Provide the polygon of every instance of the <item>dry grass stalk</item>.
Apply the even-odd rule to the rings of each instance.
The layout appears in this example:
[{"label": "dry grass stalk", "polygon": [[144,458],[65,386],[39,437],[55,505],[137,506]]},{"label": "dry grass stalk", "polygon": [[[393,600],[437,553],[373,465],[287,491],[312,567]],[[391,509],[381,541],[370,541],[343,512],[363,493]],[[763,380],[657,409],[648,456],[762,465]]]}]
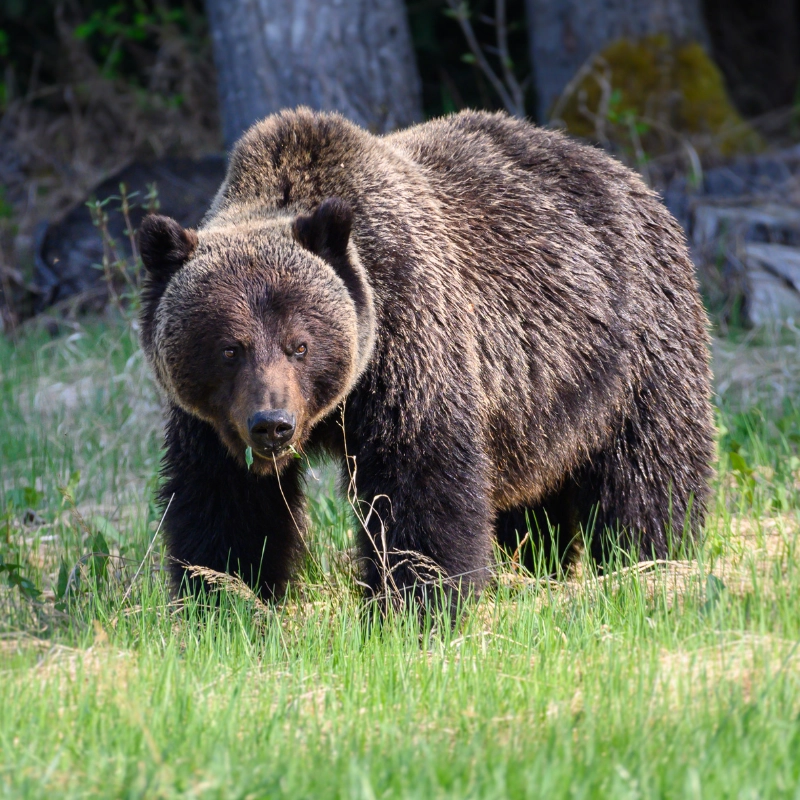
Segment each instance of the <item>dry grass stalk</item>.
[{"label": "dry grass stalk", "polygon": [[240,598],[252,606],[253,610],[253,618],[258,624],[262,624],[274,616],[273,610],[261,600],[258,596],[239,575],[220,572],[209,568],[195,565],[185,564],[185,568],[190,577],[202,579],[206,585],[218,591],[223,591],[234,597]]}]

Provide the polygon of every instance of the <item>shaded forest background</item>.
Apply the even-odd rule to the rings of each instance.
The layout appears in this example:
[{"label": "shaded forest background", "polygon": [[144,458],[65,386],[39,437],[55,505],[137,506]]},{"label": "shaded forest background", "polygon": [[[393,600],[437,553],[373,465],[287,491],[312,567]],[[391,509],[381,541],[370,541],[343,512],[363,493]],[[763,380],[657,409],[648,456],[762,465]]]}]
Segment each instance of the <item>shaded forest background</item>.
[{"label": "shaded forest background", "polygon": [[[5,302],[0,304],[6,329],[38,307],[34,268],[46,222],[58,220],[105,178],[129,164],[168,157],[197,159],[224,150],[211,37],[203,0],[36,0],[4,0],[0,5],[0,113],[0,284]],[[691,67],[688,83],[676,72],[667,107],[653,103],[655,81],[663,80],[663,60],[672,54],[669,41],[650,36],[646,52],[637,44],[618,43],[607,50],[556,108],[535,95],[527,24],[536,0],[508,0],[506,10],[510,73],[523,88],[523,113],[542,124],[551,122],[545,109],[556,110],[556,124],[605,147],[643,173],[657,188],[677,170],[695,169],[687,153],[707,167],[733,156],[786,146],[800,139],[800,3],[794,0],[703,0],[704,56],[692,51],[677,56]],[[456,14],[446,0],[407,0],[406,7],[426,118],[468,107],[499,109],[504,104],[468,45]],[[480,0],[469,5],[470,18],[480,43],[493,42],[494,0]],[[713,137],[697,138],[712,118],[720,120]],[[683,108],[680,126],[675,121],[674,108]],[[692,99],[702,88],[713,95]]]}]

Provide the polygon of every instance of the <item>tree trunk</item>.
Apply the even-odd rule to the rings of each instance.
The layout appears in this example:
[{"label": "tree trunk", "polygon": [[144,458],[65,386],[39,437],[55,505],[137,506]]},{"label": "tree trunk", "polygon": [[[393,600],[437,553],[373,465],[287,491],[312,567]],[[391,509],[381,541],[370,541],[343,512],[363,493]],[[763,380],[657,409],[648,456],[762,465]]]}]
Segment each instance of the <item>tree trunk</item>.
[{"label": "tree trunk", "polygon": [[791,106],[795,100],[800,76],[800,2],[791,0],[706,0],[705,5],[713,55],[725,75],[733,99],[741,111],[749,116],[756,116],[772,110]]},{"label": "tree trunk", "polygon": [[304,104],[320,110],[333,110],[374,131],[383,132],[415,122],[422,117],[420,82],[414,58],[403,0],[206,0],[218,75],[225,144],[228,149],[253,122],[280,109]]},{"label": "tree trunk", "polygon": [[592,55],[617,39],[624,38],[634,39],[655,34],[666,34],[678,42],[695,41],[707,45],[708,38],[703,17],[701,0],[526,0],[527,7],[531,62],[536,82],[538,119],[544,123],[569,82]]}]

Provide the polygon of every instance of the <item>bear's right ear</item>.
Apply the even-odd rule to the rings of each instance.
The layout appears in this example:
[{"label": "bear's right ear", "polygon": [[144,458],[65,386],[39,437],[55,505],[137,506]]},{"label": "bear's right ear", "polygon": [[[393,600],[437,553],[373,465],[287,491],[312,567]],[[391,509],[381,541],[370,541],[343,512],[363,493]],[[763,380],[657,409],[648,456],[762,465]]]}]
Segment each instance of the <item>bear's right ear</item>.
[{"label": "bear's right ear", "polygon": [[197,245],[197,233],[193,230],[184,228],[174,219],[160,215],[150,215],[144,218],[138,233],[138,241],[139,251],[145,268],[151,276],[167,278],[183,266],[193,253]]}]

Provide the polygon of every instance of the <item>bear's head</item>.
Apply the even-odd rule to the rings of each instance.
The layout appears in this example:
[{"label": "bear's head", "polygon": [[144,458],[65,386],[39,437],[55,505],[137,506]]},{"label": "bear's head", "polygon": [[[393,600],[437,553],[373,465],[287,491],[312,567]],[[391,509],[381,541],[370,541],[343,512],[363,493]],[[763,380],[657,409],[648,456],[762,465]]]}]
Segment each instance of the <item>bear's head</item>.
[{"label": "bear's head", "polygon": [[300,451],[312,428],[344,399],[368,363],[373,346],[374,320],[372,291],[351,239],[352,211],[346,202],[331,197],[306,216],[267,218],[248,212],[217,218],[198,231],[183,229],[175,220],[161,216],[147,216],[139,231],[139,246],[146,273],[141,312],[141,343],[161,387],[174,404],[212,425],[234,458],[244,465],[247,448],[252,448],[253,470],[265,475],[288,464],[293,450]]}]

